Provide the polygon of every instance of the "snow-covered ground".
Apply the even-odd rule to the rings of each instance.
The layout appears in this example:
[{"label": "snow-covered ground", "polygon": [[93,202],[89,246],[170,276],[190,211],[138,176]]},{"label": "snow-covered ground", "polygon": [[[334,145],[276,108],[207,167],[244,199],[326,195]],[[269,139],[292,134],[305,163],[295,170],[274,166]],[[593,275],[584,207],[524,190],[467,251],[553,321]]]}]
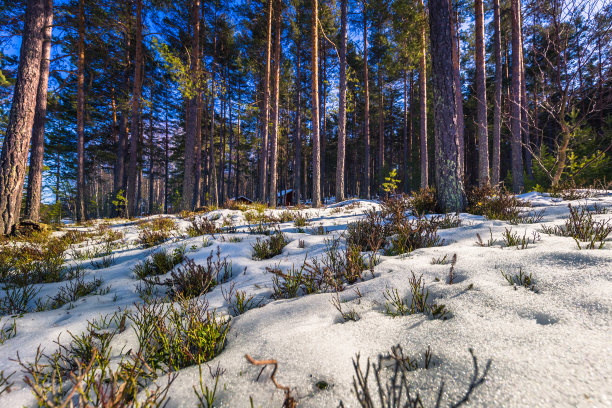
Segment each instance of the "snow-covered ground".
[{"label": "snow-covered ground", "polygon": [[[493,361],[487,380],[472,396],[469,406],[523,407],[612,406],[612,243],[609,237],[603,249],[579,250],[574,239],[542,233],[542,225],[560,224],[568,216],[568,202],[533,193],[521,196],[539,210],[546,210],[540,223],[514,225],[461,213],[462,226],[438,231],[445,245],[415,251],[403,256],[382,256],[373,278],[366,272],[366,280],[347,287],[340,295],[344,309],[357,311],[359,320],[345,322],[331,303],[334,294],[325,293],[284,300],[272,300],[272,276],[265,267],[301,265],[305,258],[320,257],[325,251],[327,239],[341,235],[348,224],[362,218],[365,210],[380,207],[373,201],[349,201],[317,209],[300,210],[311,220],[303,234],[290,222],[279,225],[290,241],[280,256],[260,261],[252,260],[252,245],[258,236],[247,234],[243,211],[217,210],[206,216],[231,217],[239,232],[209,236],[212,246],[202,248],[202,237],[184,238],[163,245],[170,248],[183,244],[197,247],[186,255],[201,264],[217,246],[232,264],[233,278],[206,295],[211,307],[224,314],[228,306],[221,292],[232,284],[263,301],[261,306],[231,319],[226,348],[208,365],[222,369],[215,407],[250,407],[250,396],[258,407],[281,407],[285,395],[268,380],[270,367],[256,381],[261,368],[250,365],[243,356],[278,360],[277,382],[289,386],[300,407],[337,407],[341,400],[346,407],[358,406],[353,390],[353,358],[360,352],[363,369],[367,357],[374,358],[399,343],[409,357],[420,357],[431,346],[432,367],[411,372],[409,378],[428,406],[434,404],[441,381],[445,382],[445,402],[465,393],[472,371],[472,362],[468,349],[472,348],[482,368],[489,359]],[[6,374],[18,370],[12,392],[0,396],[0,407],[35,406],[35,398],[22,380],[15,353],[25,361],[33,360],[38,345],[53,352],[58,338],[68,341],[68,332],[77,333],[86,330],[87,321],[127,308],[140,301],[136,288],[138,282],[131,269],[152,252],[133,246],[115,251],[116,263],[108,268],[86,270],[86,279],[102,278],[102,287],[110,287],[107,294],[90,296],[56,310],[26,314],[16,319],[17,335],[0,346],[0,368]],[[422,314],[394,317],[385,314],[385,289],[396,289],[402,297],[410,296],[408,280],[413,274],[422,275],[431,299],[446,306],[452,316],[447,320],[432,319]],[[200,382],[197,365],[181,370],[170,389],[168,407],[197,407],[197,398],[192,388]],[[538,234],[541,239],[524,249],[503,247],[499,243],[485,248],[476,244],[478,233],[485,242],[491,235],[499,242],[506,227],[522,235]],[[533,277],[536,291],[510,286],[500,271],[515,275],[520,269]],[[431,263],[434,258],[450,257],[456,254],[455,284],[446,284],[450,265]],[[117,338],[112,350],[135,348],[135,335],[127,334]],[[127,241],[134,241],[139,233],[135,224],[117,224],[111,228],[125,232]],[[53,296],[64,282],[44,284],[39,296]],[[587,200],[612,210],[612,193]],[[324,235],[309,234],[309,229],[321,225],[327,229]],[[203,378],[210,387],[214,382],[206,368]],[[181,228],[187,228],[188,222],[176,218]],[[241,242],[230,242],[231,235],[242,238]],[[317,388],[317,384],[328,383],[326,389]],[[585,199],[571,204],[585,204]]]}]

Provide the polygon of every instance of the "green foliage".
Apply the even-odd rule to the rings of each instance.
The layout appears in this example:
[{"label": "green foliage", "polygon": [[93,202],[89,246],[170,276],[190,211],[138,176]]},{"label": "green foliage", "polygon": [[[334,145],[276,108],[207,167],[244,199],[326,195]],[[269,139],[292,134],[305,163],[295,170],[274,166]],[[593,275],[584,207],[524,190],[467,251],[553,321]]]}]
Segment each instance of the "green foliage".
[{"label": "green foliage", "polygon": [[253,251],[252,254],[252,258],[255,260],[261,260],[268,259],[281,254],[283,249],[289,242],[286,237],[284,233],[279,230],[277,230],[275,234],[266,239],[257,238],[256,243],[252,244]]},{"label": "green foliage", "polygon": [[434,318],[445,320],[449,318],[449,314],[444,305],[438,305],[434,303],[428,302],[429,295],[429,291],[425,289],[423,280],[421,275],[418,280],[413,272],[412,276],[409,280],[410,290],[410,300],[401,298],[397,289],[387,289],[384,294],[386,300],[385,307],[385,314],[395,317],[410,315],[418,313],[422,313]]},{"label": "green foliage", "polygon": [[397,177],[397,169],[393,168],[385,178],[385,182],[382,185],[382,189],[388,194],[395,193],[397,190],[400,183],[400,181]]},{"label": "green foliage", "polygon": [[127,215],[127,197],[126,199],[124,190],[120,189],[117,193],[115,197],[112,201],[112,204],[120,217],[126,217]]},{"label": "green foliage", "polygon": [[203,88],[204,81],[204,77],[203,73],[194,73],[190,66],[190,61],[185,62],[165,43],[161,42],[154,36],[151,43],[162,59],[164,68],[171,74],[173,80],[178,86],[180,91],[184,98],[189,99],[197,96],[199,90]]}]

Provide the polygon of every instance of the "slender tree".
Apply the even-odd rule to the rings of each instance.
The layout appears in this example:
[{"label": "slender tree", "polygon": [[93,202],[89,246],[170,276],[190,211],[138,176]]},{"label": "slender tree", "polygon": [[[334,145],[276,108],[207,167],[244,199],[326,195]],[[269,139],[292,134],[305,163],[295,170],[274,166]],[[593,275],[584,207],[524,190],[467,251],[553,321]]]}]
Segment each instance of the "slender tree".
[{"label": "slender tree", "polygon": [[494,108],[493,121],[493,137],[492,141],[493,145],[492,154],[491,183],[496,186],[500,181],[500,145],[501,133],[502,75],[501,33],[500,20],[500,0],[493,0],[493,8],[494,14],[493,18],[494,30],[494,36],[493,40],[494,44],[495,68]]},{"label": "slender tree", "polygon": [[132,99],[131,105],[130,144],[130,159],[128,173],[128,211],[130,216],[136,215],[137,209],[138,188],[137,183],[138,175],[139,127],[140,109],[141,101],[143,57],[142,50],[142,0],[136,0],[135,54],[134,63],[134,73]]},{"label": "slender tree", "polygon": [[511,108],[511,130],[512,164],[513,192],[520,193],[524,187],[522,146],[521,127],[522,129],[521,116],[521,95],[522,63],[521,53],[522,45],[521,31],[520,27],[521,23],[521,11],[520,0],[511,0],[512,46],[512,85]]},{"label": "slender tree", "polygon": [[30,158],[25,213],[25,218],[35,221],[39,220],[42,184],[43,160],[44,154],[45,130],[47,107],[47,96],[49,73],[52,33],[53,19],[54,15],[53,8],[53,0],[45,0],[45,24],[43,34],[44,38],[42,48],[39,83],[37,88],[36,105],[32,135],[32,144]]},{"label": "slender tree", "polygon": [[264,93],[262,123],[262,138],[261,155],[260,159],[261,163],[260,169],[259,182],[261,186],[260,197],[261,201],[266,202],[267,198],[268,150],[269,127],[270,84],[270,64],[272,49],[272,33],[273,11],[273,4],[274,0],[268,0],[268,11],[267,32],[265,60],[264,83]]},{"label": "slender tree", "polygon": [[191,89],[187,97],[187,103],[185,133],[185,155],[183,185],[182,204],[183,209],[188,211],[194,209],[195,201],[196,185],[199,179],[196,174],[196,140],[198,135],[199,113],[198,109],[200,96],[199,88],[200,54],[199,48],[200,34],[200,0],[192,0],[191,5],[191,22],[192,32],[190,58],[190,70],[191,82],[195,89]]},{"label": "slender tree", "polygon": [[347,6],[348,0],[341,0],[341,20],[339,56],[340,60],[339,87],[339,102],[338,125],[338,145],[336,171],[336,202],[343,201],[345,196],[344,194],[345,188],[344,184],[346,145],[346,89],[347,85],[346,74],[346,68],[347,64],[346,55],[347,31]]},{"label": "slender tree", "polygon": [[274,64],[273,68],[274,74],[273,88],[272,125],[272,132],[270,144],[271,148],[270,167],[270,184],[269,205],[276,208],[277,194],[277,175],[278,153],[279,125],[280,112],[279,111],[280,75],[280,48],[282,4],[280,0],[276,0],[275,23],[274,56]]},{"label": "slender tree", "polygon": [[364,165],[364,196],[369,199],[371,194],[370,179],[370,131],[369,116],[370,112],[369,105],[369,89],[368,66],[368,31],[367,8],[365,0],[363,3],[363,40],[364,54],[363,58],[364,68],[364,97],[365,101],[364,106],[364,146],[365,150],[363,167]]},{"label": "slender tree", "polygon": [[302,173],[301,158],[302,154],[301,149],[302,144],[301,135],[301,94],[302,90],[301,59],[301,38],[300,33],[296,33],[296,54],[295,58],[296,64],[296,82],[295,86],[296,100],[295,125],[294,142],[294,194],[294,204],[299,204],[301,199],[302,183],[301,184]]},{"label": "slender tree", "polygon": [[37,91],[39,83],[43,36],[43,30],[45,23],[45,6],[43,0],[28,0],[26,6],[25,21],[20,52],[19,64],[13,94],[12,102],[0,156],[0,233],[7,234],[12,232],[19,219],[23,185],[25,180],[28,152],[35,113]]},{"label": "slender tree", "polygon": [[[426,55],[427,51],[426,32],[426,26],[424,21],[421,26],[421,50],[419,58],[419,98],[420,120],[420,148],[421,152],[420,163],[421,179],[420,188],[427,188],[429,184],[429,169],[427,134],[427,88]],[[423,0],[421,0],[420,5],[425,15],[426,12]]]},{"label": "slender tree", "polygon": [[453,50],[453,32],[452,6],[449,0],[429,0],[429,12],[431,47],[432,53],[434,126],[436,182],[438,205],[442,211],[458,211],[463,210],[465,203],[465,195],[460,167],[460,161],[457,99],[456,101],[455,86],[456,86],[452,54]]},{"label": "slender tree", "polygon": [[489,155],[487,123],[486,75],[485,68],[484,20],[484,13],[483,0],[475,0],[475,42],[476,90],[477,117],[476,121],[478,146],[478,169],[479,185],[482,187],[489,184]]},{"label": "slender tree", "polygon": [[311,25],[312,37],[311,63],[312,79],[311,90],[312,128],[312,153],[313,157],[312,164],[313,169],[312,176],[312,207],[321,207],[321,201],[320,174],[321,164],[320,139],[319,130],[319,92],[318,51],[318,0],[312,0],[312,21]]},{"label": "slender tree", "polygon": [[85,55],[85,21],[84,0],[79,0],[78,7],[78,44],[77,77],[77,173],[77,189],[76,212],[76,220],[79,222],[85,220],[87,216],[86,208],[85,189],[84,127],[85,100],[84,81]]}]

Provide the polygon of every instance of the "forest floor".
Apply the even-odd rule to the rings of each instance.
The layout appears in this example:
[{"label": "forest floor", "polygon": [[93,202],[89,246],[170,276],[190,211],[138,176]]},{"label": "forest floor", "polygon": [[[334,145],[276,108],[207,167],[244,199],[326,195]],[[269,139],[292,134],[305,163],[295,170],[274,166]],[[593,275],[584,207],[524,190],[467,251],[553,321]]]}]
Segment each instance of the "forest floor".
[{"label": "forest floor", "polygon": [[[216,210],[187,219],[172,215],[159,229],[170,232],[162,244],[143,249],[145,228],[153,235],[156,216],[132,221],[95,221],[86,226],[66,227],[92,237],[72,244],[65,254],[67,266],[79,271],[60,281],[32,285],[35,291],[22,313],[1,316],[0,370],[13,386],[0,396],[1,407],[37,406],[36,399],[17,360],[17,353],[25,366],[34,361],[39,347],[49,357],[61,344],[75,356],[76,338],[87,338],[93,345],[102,331],[113,332],[106,347],[111,367],[143,346],[143,332],[133,315],[120,319],[124,312],[162,313],[176,289],[171,272],[143,279],[142,264],[158,251],[182,248],[184,256],[217,272],[197,307],[201,311],[207,308],[220,331],[227,329],[225,344],[211,352],[215,357],[200,366],[181,364],[173,371],[166,407],[206,406],[205,395],[200,402],[197,394],[211,393],[217,382],[214,407],[279,407],[293,399],[302,407],[358,407],[355,363],[357,354],[364,375],[368,361],[379,365],[382,388],[393,378],[393,368],[401,367],[396,380],[410,386],[412,397],[418,396],[425,406],[435,406],[442,382],[441,407],[458,403],[473,384],[468,406],[527,407],[612,406],[612,243],[610,235],[590,250],[579,240],[553,234],[553,226],[561,226],[570,216],[568,205],[588,210],[593,220],[603,226],[612,211],[612,191],[585,199],[568,201],[533,192],[518,197],[532,205],[524,210],[543,215],[530,224],[517,224],[461,213],[459,226],[438,230],[440,244],[395,256],[363,253],[363,277],[352,284],[344,282],[339,291],[319,290],[306,295],[309,280],[295,277],[334,262],[329,256],[345,256],[347,226],[365,217],[366,210],[381,208],[376,201],[351,200],[318,209],[271,210]],[[254,261],[254,246],[267,242],[266,225],[252,220],[263,214],[279,218],[275,224],[288,242],[279,255]],[[278,365],[274,379],[290,390],[277,389],[271,379],[272,365],[263,371],[245,358],[246,353],[256,360],[276,359]],[[205,217],[224,231],[200,236],[192,227]],[[164,389],[168,375],[149,376],[140,399],[156,384]],[[367,385],[377,407],[379,392],[371,369]],[[67,379],[61,392],[48,387],[46,392],[65,397],[72,387]],[[68,285],[75,281],[88,290],[60,297],[71,290]],[[478,377],[473,380],[474,368],[470,348],[478,360]],[[187,267],[186,259],[172,271]],[[484,373],[487,380],[477,384]],[[298,212],[305,218],[294,220]]]}]

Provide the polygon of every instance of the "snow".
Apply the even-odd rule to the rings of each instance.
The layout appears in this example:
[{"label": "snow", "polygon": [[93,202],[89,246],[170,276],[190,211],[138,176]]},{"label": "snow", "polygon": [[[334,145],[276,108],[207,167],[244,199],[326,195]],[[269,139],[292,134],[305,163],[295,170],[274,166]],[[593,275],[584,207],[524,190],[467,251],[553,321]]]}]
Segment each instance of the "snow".
[{"label": "snow", "polygon": [[[533,211],[545,210],[541,223],[516,225],[461,213],[462,227],[439,231],[446,245],[416,250],[407,255],[386,257],[375,268],[375,278],[366,273],[366,280],[347,287],[340,295],[345,310],[355,309],[360,318],[346,323],[330,302],[334,294],[316,294],[288,300],[272,300],[271,276],[265,267],[301,265],[305,258],[321,257],[326,247],[326,240],[340,236],[348,224],[361,218],[366,210],[380,207],[375,201],[352,200],[317,209],[300,209],[310,220],[303,234],[290,222],[279,225],[291,242],[273,259],[258,261],[251,260],[251,246],[258,236],[248,234],[243,212],[222,209],[206,214],[220,225],[224,217],[230,217],[238,227],[238,233],[207,236],[213,245],[202,248],[202,237],[184,238],[162,245],[170,249],[179,245],[197,246],[186,255],[201,264],[216,248],[232,262],[233,273],[230,283],[263,301],[262,306],[232,319],[226,349],[207,365],[222,368],[215,407],[248,407],[250,395],[257,407],[281,406],[284,394],[269,381],[270,367],[256,380],[261,368],[250,365],[243,356],[278,360],[277,382],[291,387],[300,407],[337,407],[341,399],[346,407],[358,407],[352,388],[353,358],[361,352],[362,368],[366,359],[389,351],[392,345],[401,344],[408,356],[417,357],[431,346],[433,368],[412,372],[410,379],[430,406],[442,380],[445,384],[446,395],[455,398],[465,391],[473,368],[468,349],[472,347],[482,367],[491,358],[492,366],[488,380],[472,395],[470,406],[541,407],[612,406],[612,243],[609,238],[602,250],[579,250],[573,239],[541,233],[541,225],[559,224],[568,214],[567,202],[532,192],[520,196],[534,205]],[[88,321],[130,307],[139,300],[132,268],[153,251],[132,246],[115,251],[116,264],[104,269],[86,269],[86,279],[103,278],[103,287],[111,285],[108,294],[89,296],[57,310],[26,314],[17,319],[17,336],[0,345],[0,369],[7,373],[21,370],[15,360],[17,351],[23,361],[32,361],[38,345],[50,352],[56,348],[55,340],[68,341],[69,333],[83,332]],[[409,294],[408,280],[413,274],[422,275],[431,298],[447,307],[453,317],[443,322],[420,314],[392,318],[384,314],[385,290],[395,288],[403,297]],[[181,369],[170,390],[168,407],[189,407],[198,405],[193,389],[199,382],[198,366]],[[483,247],[476,244],[476,233],[486,241],[491,233],[499,241],[506,227],[522,234],[539,233],[542,239],[522,250],[497,246]],[[11,392],[0,396],[0,407],[35,406],[34,396],[19,377]],[[514,274],[520,270],[532,274],[538,292],[509,286],[499,270]],[[206,295],[211,308],[227,314],[227,305],[219,286]],[[454,285],[446,284],[450,265],[432,264],[432,259],[457,254]],[[129,243],[137,238],[138,230],[134,223],[120,223],[111,227],[124,232]],[[612,209],[612,192],[588,199],[588,203]],[[39,297],[53,296],[64,283],[43,284]],[[122,344],[133,344],[134,336],[127,334],[112,344],[118,354]],[[310,235],[308,230],[319,225],[326,227],[326,235]],[[214,383],[207,368],[203,370],[205,382],[211,387]],[[315,384],[323,380],[330,388],[320,391]],[[189,223],[173,216],[183,230]],[[231,235],[242,238],[242,242],[229,242]],[[283,210],[265,210],[271,215]],[[299,240],[304,240],[305,248],[298,247]],[[596,216],[605,220],[610,214]],[[585,199],[571,204],[585,204]]]}]

